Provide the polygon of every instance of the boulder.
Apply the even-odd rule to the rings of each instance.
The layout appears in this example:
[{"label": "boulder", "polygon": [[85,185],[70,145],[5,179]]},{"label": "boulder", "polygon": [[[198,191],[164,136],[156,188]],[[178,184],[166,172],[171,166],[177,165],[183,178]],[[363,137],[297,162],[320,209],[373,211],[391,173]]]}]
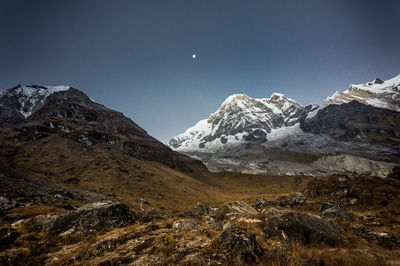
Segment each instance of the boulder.
[{"label": "boulder", "polygon": [[33,218],[35,223],[40,225],[46,233],[51,235],[58,234],[64,235],[74,233],[78,231],[82,232],[107,230],[111,228],[128,225],[133,221],[133,217],[127,205],[107,201],[105,202],[97,202],[85,205],[75,210],[69,212],[44,215],[40,215]]},{"label": "boulder", "polygon": [[340,218],[346,220],[351,220],[351,217],[344,208],[337,205],[336,205],[334,206],[333,206],[320,212],[320,216],[324,218]]},{"label": "boulder", "polygon": [[286,214],[280,218],[272,218],[266,223],[265,234],[269,237],[284,236],[285,241],[287,237],[291,241],[299,241],[306,245],[323,242],[332,246],[338,244],[339,240],[339,236],[343,230],[338,225],[320,218],[319,218],[305,214],[295,213],[291,212]]},{"label": "boulder", "polygon": [[261,247],[256,240],[256,235],[250,231],[246,229],[234,226],[229,223],[229,227],[224,225],[224,229],[220,236],[216,239],[212,245],[212,248],[216,249],[224,255],[229,264],[235,264],[239,265],[257,263],[262,260],[263,251]]},{"label": "boulder", "polygon": [[302,205],[305,203],[305,198],[304,194],[300,192],[297,192],[293,194],[289,200],[289,205],[293,207],[293,206]]},{"label": "boulder", "polygon": [[233,202],[229,202],[225,204],[225,205],[230,213],[242,215],[256,215],[258,212],[252,207],[248,204],[242,201],[235,201]]},{"label": "boulder", "polygon": [[284,196],[280,197],[275,201],[275,203],[276,205],[284,207],[289,206],[289,201],[288,197]]},{"label": "boulder", "polygon": [[186,231],[199,230],[200,228],[201,227],[197,224],[189,220],[181,219],[182,220],[178,220],[174,221],[173,226],[172,226],[175,230],[180,231]]},{"label": "boulder", "polygon": [[208,215],[212,208],[206,204],[201,202],[198,202],[194,207],[192,212],[196,215],[200,216],[207,215]]},{"label": "boulder", "polygon": [[279,198],[275,201],[277,205],[284,207],[290,206],[292,207],[300,205],[303,205],[305,202],[305,198],[304,194],[300,192],[295,192],[290,198],[283,196]]}]

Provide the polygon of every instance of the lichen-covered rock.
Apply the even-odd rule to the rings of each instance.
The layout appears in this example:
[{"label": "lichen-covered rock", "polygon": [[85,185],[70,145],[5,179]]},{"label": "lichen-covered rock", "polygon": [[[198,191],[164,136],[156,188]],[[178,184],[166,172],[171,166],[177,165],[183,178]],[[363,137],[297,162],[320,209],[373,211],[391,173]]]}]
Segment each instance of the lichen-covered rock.
[{"label": "lichen-covered rock", "polygon": [[346,220],[351,220],[351,217],[344,208],[338,205],[333,205],[332,207],[326,208],[322,211],[320,212],[320,216],[324,218],[338,218]]},{"label": "lichen-covered rock", "polygon": [[200,216],[207,215],[212,209],[211,207],[206,204],[202,202],[198,202],[194,207],[192,212],[197,215]]},{"label": "lichen-covered rock", "polygon": [[296,213],[286,213],[282,218],[273,218],[269,220],[264,231],[268,237],[279,237],[283,236],[291,241],[299,241],[306,245],[323,242],[332,246],[338,244],[339,240],[339,236],[342,230],[338,225],[323,219],[304,214]]},{"label": "lichen-covered rock", "polygon": [[108,202],[97,202],[83,206],[75,210],[69,212],[45,215],[41,215],[34,217],[34,222],[40,225],[47,234],[60,234],[64,235],[74,233],[78,231],[84,232],[93,231],[100,231],[109,229],[114,227],[125,226],[133,221],[133,217],[128,207],[124,204],[107,201]]},{"label": "lichen-covered rock", "polygon": [[234,264],[246,264],[257,263],[261,261],[263,253],[263,251],[261,247],[256,240],[256,235],[250,231],[246,229],[231,225],[229,226],[224,226],[224,230],[225,229],[212,245],[212,248],[216,248],[218,252],[223,254],[228,262]]},{"label": "lichen-covered rock", "polygon": [[189,220],[181,219],[183,220],[177,220],[174,222],[172,227],[178,231],[186,231],[199,230],[200,228],[201,227],[197,224]]}]

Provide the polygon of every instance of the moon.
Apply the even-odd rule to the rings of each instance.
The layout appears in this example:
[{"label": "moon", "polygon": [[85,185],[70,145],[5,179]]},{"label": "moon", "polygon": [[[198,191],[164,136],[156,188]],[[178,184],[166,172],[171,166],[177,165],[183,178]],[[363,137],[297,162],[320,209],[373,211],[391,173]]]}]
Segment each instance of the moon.
[{"label": "moon", "polygon": [[194,60],[196,58],[196,54],[193,54],[192,57]]}]

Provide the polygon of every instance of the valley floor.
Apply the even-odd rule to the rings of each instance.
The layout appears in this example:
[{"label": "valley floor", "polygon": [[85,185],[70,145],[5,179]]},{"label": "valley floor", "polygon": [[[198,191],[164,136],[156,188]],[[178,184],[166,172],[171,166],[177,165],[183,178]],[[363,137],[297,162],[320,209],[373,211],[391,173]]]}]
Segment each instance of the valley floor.
[{"label": "valley floor", "polygon": [[7,265],[229,265],[252,264],[275,265],[384,265],[400,263],[400,181],[398,175],[382,178],[353,175],[333,175],[324,177],[251,175],[224,172],[213,173],[197,170],[187,173],[170,168],[158,162],[135,159],[112,146],[98,145],[85,150],[75,142],[55,136],[18,146],[3,142],[0,151],[0,206],[1,210],[0,231],[0,265]]}]

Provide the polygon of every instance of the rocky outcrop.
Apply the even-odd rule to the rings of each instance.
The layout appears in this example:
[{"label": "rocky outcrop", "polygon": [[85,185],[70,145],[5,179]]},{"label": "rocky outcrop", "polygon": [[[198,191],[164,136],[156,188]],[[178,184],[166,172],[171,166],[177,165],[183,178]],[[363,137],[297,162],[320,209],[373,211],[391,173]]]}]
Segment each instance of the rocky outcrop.
[{"label": "rocky outcrop", "polygon": [[399,241],[397,238],[385,232],[376,232],[369,228],[361,224],[357,224],[352,227],[352,232],[357,235],[369,241],[369,242],[373,242],[383,247],[388,249],[392,249],[396,248],[400,246]]},{"label": "rocky outcrop", "polygon": [[133,217],[128,207],[124,204],[107,201],[108,202],[97,202],[85,205],[73,211],[68,212],[37,216],[33,218],[33,223],[40,226],[48,235],[67,235],[79,232],[101,231],[116,227],[128,225],[133,222]]},{"label": "rocky outcrop", "polygon": [[212,248],[216,248],[219,252],[223,254],[228,262],[231,264],[244,264],[259,263],[261,260],[263,254],[263,250],[256,240],[255,234],[250,231],[246,229],[234,226],[227,227],[215,241],[212,246]]},{"label": "rocky outcrop", "polygon": [[302,130],[316,135],[321,134],[328,134],[336,139],[348,141],[356,138],[366,141],[373,141],[373,139],[367,137],[370,135],[376,135],[386,139],[391,137],[400,138],[400,113],[392,110],[379,108],[363,104],[357,101],[351,101],[351,102],[339,105],[329,105],[319,111],[315,116],[310,119],[301,119],[300,126]]}]

